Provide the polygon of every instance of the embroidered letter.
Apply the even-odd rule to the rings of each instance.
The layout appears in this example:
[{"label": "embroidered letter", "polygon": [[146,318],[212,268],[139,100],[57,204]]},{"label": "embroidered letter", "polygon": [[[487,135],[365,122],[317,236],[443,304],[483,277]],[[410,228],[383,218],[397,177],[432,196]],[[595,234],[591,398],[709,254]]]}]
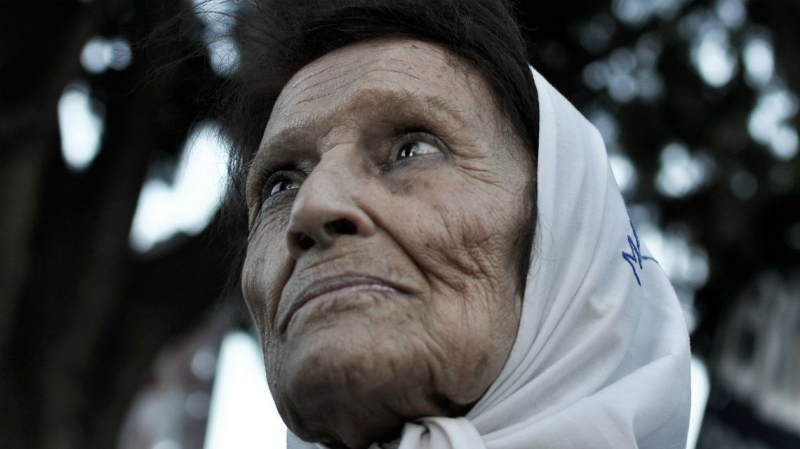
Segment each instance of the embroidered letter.
[{"label": "embroidered letter", "polygon": [[659,263],[652,257],[642,255],[640,241],[633,222],[630,218],[629,221],[633,235],[633,239],[629,234],[627,238],[630,249],[630,253],[622,252],[622,257],[631,267],[634,275],[639,286],[642,286],[638,271],[643,269],[643,260],[650,260]]}]

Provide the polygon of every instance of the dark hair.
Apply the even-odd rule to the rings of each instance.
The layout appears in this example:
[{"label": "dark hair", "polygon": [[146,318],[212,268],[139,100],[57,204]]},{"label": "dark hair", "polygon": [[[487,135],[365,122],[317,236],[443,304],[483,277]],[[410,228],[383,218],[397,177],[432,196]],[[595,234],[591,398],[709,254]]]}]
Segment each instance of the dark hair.
[{"label": "dark hair", "polygon": [[[220,102],[222,127],[232,146],[230,169],[231,177],[227,214],[237,232],[246,236],[247,228],[244,184],[249,164],[256,151],[276,99],[287,82],[298,70],[326,53],[355,42],[392,36],[409,37],[440,44],[472,64],[489,84],[500,111],[521,144],[530,150],[534,168],[538,146],[538,102],[533,78],[528,66],[525,42],[509,5],[505,0],[239,0],[233,36],[240,51],[240,65],[224,87]],[[535,181],[531,180],[530,195],[533,222],[520,237],[521,278],[524,285],[535,221],[536,200]],[[238,284],[244,250],[243,246],[238,252],[232,282]]]}]

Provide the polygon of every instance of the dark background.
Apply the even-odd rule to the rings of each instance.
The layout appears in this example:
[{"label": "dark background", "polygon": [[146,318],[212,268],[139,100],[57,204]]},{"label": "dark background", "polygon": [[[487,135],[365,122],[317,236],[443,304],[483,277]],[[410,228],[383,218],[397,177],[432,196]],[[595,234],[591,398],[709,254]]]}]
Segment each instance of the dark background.
[{"label": "dark background", "polygon": [[[207,51],[206,43],[215,30],[196,17],[166,31],[168,38],[144,46],[143,39],[189,4],[179,0],[59,0],[41,2],[3,1],[0,16],[0,349],[0,445],[5,448],[106,448],[116,446],[120,428],[136,392],[152,381],[151,368],[160,349],[222,313],[229,326],[247,326],[239,298],[221,297],[227,273],[229,243],[213,224],[197,235],[179,233],[144,253],[132,250],[128,238],[142,187],[149,178],[171,183],[185,142],[195,124],[211,118],[211,91],[225,77]],[[800,68],[800,0],[682,0],[544,0],[516,3],[529,40],[532,63],[602,130],[618,174],[627,173],[624,192],[634,219],[676,286],[692,330],[693,353],[707,362],[713,386],[698,447],[800,447],[800,168],[796,157]],[[57,106],[66,89],[79,83],[104,121],[99,155],[83,170],[69,168],[62,154]],[[131,60],[118,48],[112,66],[90,69],[80,62],[88,40],[99,37],[129,44]]]}]

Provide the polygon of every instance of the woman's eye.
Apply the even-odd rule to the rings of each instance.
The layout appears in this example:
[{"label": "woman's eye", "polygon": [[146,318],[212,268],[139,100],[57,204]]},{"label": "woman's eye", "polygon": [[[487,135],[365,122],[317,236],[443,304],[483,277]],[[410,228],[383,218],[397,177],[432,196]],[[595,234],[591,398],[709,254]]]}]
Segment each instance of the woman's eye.
[{"label": "woman's eye", "polygon": [[441,152],[436,146],[425,142],[415,141],[403,144],[398,151],[397,158],[398,161],[417,156]]},{"label": "woman's eye", "polygon": [[269,193],[262,199],[266,199],[275,195],[283,191],[296,189],[300,187],[297,182],[287,179],[282,179],[275,182],[265,185],[264,191]]}]

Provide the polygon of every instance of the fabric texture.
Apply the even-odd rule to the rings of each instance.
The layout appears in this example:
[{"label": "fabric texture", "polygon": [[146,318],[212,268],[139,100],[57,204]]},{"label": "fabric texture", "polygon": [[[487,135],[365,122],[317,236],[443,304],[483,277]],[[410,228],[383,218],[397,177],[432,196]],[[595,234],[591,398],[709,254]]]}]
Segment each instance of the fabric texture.
[{"label": "fabric texture", "polygon": [[[370,449],[428,449],[635,448],[684,449],[686,445],[690,400],[690,356],[687,327],[677,297],[658,263],[640,241],[610,169],[606,149],[599,132],[534,69],[540,109],[540,131],[537,175],[538,191],[538,220],[530,270],[527,277],[521,322],[516,339],[503,370],[476,406],[463,418],[426,417],[405,425],[401,437],[393,443],[373,444]],[[325,448],[304,442],[289,434],[289,448]]]}]

